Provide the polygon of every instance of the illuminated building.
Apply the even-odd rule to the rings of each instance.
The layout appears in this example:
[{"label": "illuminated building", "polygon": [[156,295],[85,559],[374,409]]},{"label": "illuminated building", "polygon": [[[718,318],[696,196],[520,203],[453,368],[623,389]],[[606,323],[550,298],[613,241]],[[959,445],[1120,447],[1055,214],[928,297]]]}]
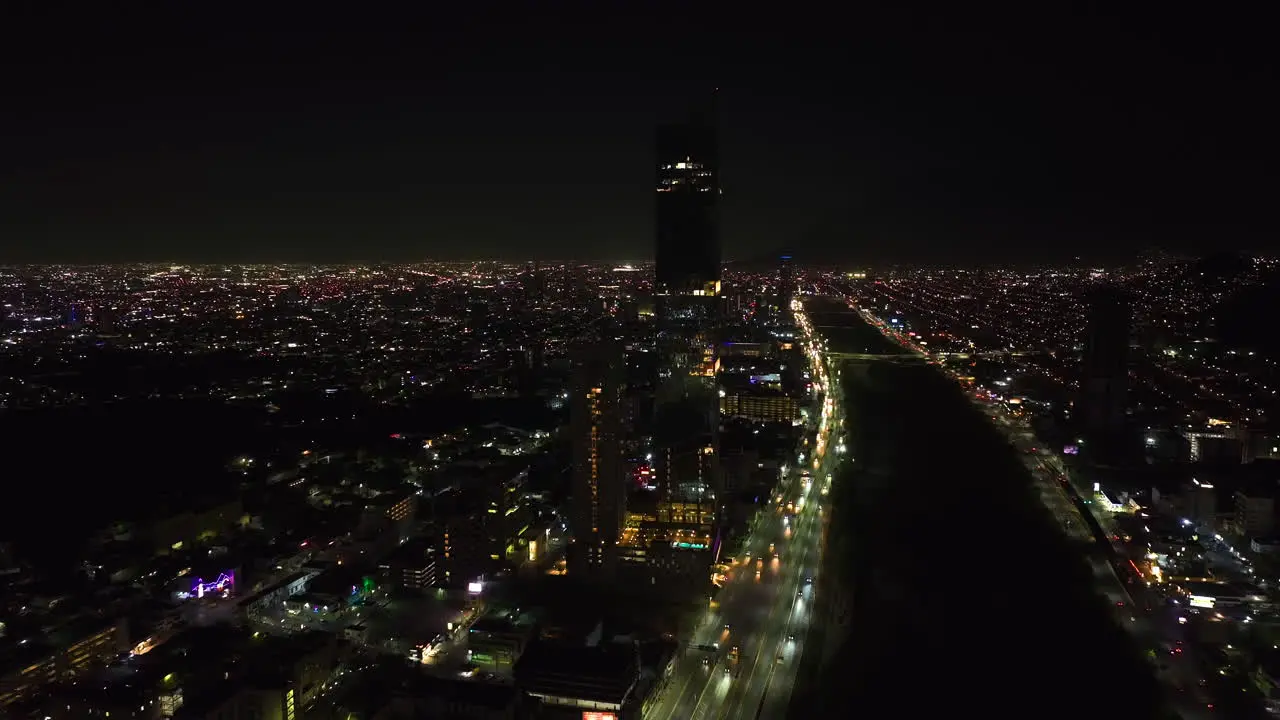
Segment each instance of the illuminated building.
[{"label": "illuminated building", "polygon": [[641,585],[678,593],[703,591],[710,578],[710,568],[714,558],[719,510],[718,501],[723,483],[715,432],[707,425],[698,405],[671,405],[660,418],[655,477],[659,492],[629,512],[619,544],[619,566]]},{"label": "illuminated building", "polygon": [[357,532],[360,537],[373,541],[377,544],[390,545],[410,535],[417,516],[418,496],[414,493],[384,493],[371,498],[365,506]]},{"label": "illuminated building", "polygon": [[506,569],[509,564],[517,564],[525,558],[530,535],[531,513],[525,494],[529,468],[521,461],[512,459],[481,469],[471,468],[472,475],[461,481],[463,485],[454,499],[455,504],[441,522],[442,532],[437,549],[437,583],[446,587],[464,587],[481,576]]},{"label": "illuminated building", "polygon": [[570,424],[572,455],[572,484],[571,519],[574,543],[569,549],[569,574],[584,577],[611,574],[615,568],[616,548],[623,520],[625,502],[621,448],[624,373],[622,348],[611,340],[592,345],[583,345],[575,349],[570,395]]},{"label": "illuminated building", "polygon": [[718,207],[720,188],[717,137],[711,118],[692,118],[686,123],[662,126],[657,130],[656,217],[655,277],[657,295],[719,296],[720,292],[721,266]]},{"label": "illuminated building", "polygon": [[778,282],[776,306],[779,310],[784,311],[789,307],[792,297],[796,291],[794,267],[792,257],[788,255],[783,255],[779,258],[778,275]]},{"label": "illuminated building", "polygon": [[519,658],[534,636],[534,627],[532,622],[521,622],[521,618],[486,616],[479,619],[469,628],[467,640],[470,660],[478,665],[509,670]]},{"label": "illuminated building", "polygon": [[[699,587],[687,581],[708,580],[717,495],[720,482],[716,442],[719,419],[715,378],[721,367],[717,350],[722,314],[728,306],[722,292],[718,206],[720,191],[718,146],[713,111],[680,124],[660,126],[656,137],[655,274],[657,377],[654,383],[654,446],[658,507],[636,514],[653,520],[628,521],[619,552],[628,572],[641,574],[644,584],[657,585],[661,577],[668,589]],[[685,512],[689,504],[699,507],[696,513]]]},{"label": "illuminated building", "polygon": [[737,417],[760,422],[780,422],[791,423],[801,419],[801,404],[797,399],[782,393],[755,393],[735,392],[726,394],[720,398],[720,412],[723,417]]},{"label": "illuminated building", "polygon": [[701,117],[691,117],[687,122],[659,127],[656,138],[656,175],[654,291],[657,303],[657,345],[661,360],[660,376],[667,381],[659,396],[679,397],[687,393],[691,378],[713,378],[717,367],[714,336],[714,324],[721,310],[721,250],[719,232],[718,201],[720,193],[717,137],[711,112]]},{"label": "illuminated building", "polygon": [[654,437],[655,482],[662,498],[671,500],[690,499],[713,499],[719,493],[718,440],[719,413],[714,391],[690,393],[684,397],[657,404]]},{"label": "illuminated building", "polygon": [[284,602],[284,611],[290,615],[308,615],[318,619],[331,620],[341,616],[348,611],[350,604],[347,597],[336,594],[307,592],[291,597]]},{"label": "illuminated building", "polygon": [[407,541],[380,563],[380,570],[387,581],[392,585],[401,589],[420,591],[435,587],[437,583],[437,572],[436,549],[419,538]]},{"label": "illuminated building", "polygon": [[1246,458],[1246,444],[1244,440],[1248,438],[1248,431],[1240,424],[1216,424],[1214,419],[1210,419],[1210,426],[1219,432],[1206,432],[1184,431],[1180,433],[1186,438],[1191,463],[1201,463],[1244,462]]},{"label": "illuminated building", "polygon": [[774,343],[758,342],[723,342],[718,350],[721,358],[726,360],[731,357],[742,357],[759,358],[770,357],[775,354],[775,347]]},{"label": "illuminated building", "polygon": [[304,592],[308,589],[310,582],[319,574],[313,570],[295,572],[244,600],[241,605],[249,617],[261,620],[270,613],[282,607],[284,602],[289,598]]},{"label": "illuminated building", "polygon": [[637,585],[654,587],[662,591],[670,590],[680,594],[703,591],[710,580],[710,569],[714,559],[716,523],[718,508],[714,500],[673,500],[661,499],[646,507],[638,507],[629,513],[619,546],[619,565],[628,578],[637,581]]},{"label": "illuminated building", "polygon": [[16,658],[17,664],[5,669],[0,679],[0,709],[26,697],[39,693],[44,686],[60,680],[76,678],[87,672],[107,665],[129,649],[127,628],[124,620],[106,624],[90,619],[83,621],[74,621],[67,626],[54,631],[47,644],[29,646]]},{"label": "illuminated building", "polygon": [[279,641],[246,659],[245,676],[237,678],[233,676],[208,703],[197,708],[188,700],[183,709],[183,717],[215,719],[230,718],[259,718],[263,720],[302,720],[305,709],[312,705],[327,689],[326,685],[338,667],[337,645],[333,636],[321,633],[308,633]]},{"label": "illuminated building", "polygon": [[412,494],[408,494],[386,508],[386,515],[394,522],[399,522],[408,520],[412,518],[416,511],[416,495]]},{"label": "illuminated building", "polygon": [[719,490],[720,476],[714,436],[709,434],[691,434],[682,440],[668,440],[660,448],[657,460],[657,482],[662,497],[667,500],[696,499],[714,500]]}]

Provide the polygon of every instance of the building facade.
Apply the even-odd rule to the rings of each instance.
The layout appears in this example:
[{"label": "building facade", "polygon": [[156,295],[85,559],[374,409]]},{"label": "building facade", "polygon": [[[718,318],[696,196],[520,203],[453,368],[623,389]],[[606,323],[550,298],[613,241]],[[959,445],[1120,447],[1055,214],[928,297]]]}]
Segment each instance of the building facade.
[{"label": "building facade", "polygon": [[1080,390],[1074,413],[1077,423],[1088,442],[1086,446],[1094,448],[1091,453],[1096,458],[1116,453],[1126,434],[1129,350],[1132,311],[1130,298],[1122,292],[1103,288],[1090,296],[1083,348]]},{"label": "building facade", "polygon": [[688,123],[661,126],[657,131],[655,280],[657,294],[664,295],[718,296],[720,292],[721,262],[718,207],[720,188],[717,136],[710,119],[691,119]]},{"label": "building facade", "polygon": [[570,425],[573,463],[571,517],[574,540],[569,553],[569,572],[580,577],[610,576],[616,566],[617,544],[624,518],[625,504],[621,451],[624,384],[623,352],[621,346],[612,341],[575,348],[571,388]]}]

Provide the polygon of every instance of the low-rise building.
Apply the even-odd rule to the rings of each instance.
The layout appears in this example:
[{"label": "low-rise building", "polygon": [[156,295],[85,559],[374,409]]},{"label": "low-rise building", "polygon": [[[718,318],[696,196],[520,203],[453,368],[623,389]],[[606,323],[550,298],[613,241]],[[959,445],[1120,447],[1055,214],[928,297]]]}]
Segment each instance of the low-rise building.
[{"label": "low-rise building", "polygon": [[1237,532],[1249,537],[1268,537],[1275,533],[1276,527],[1276,500],[1277,488],[1274,481],[1267,483],[1251,483],[1246,487],[1236,491],[1234,498],[1234,520]]},{"label": "low-rise building", "polygon": [[371,720],[415,720],[419,718],[448,718],[456,720],[515,720],[520,707],[520,694],[515,686],[421,676],[411,681],[403,692],[392,698]]},{"label": "low-rise building", "polygon": [[576,646],[539,641],[530,644],[513,669],[517,685],[526,696],[540,705],[548,713],[579,713],[580,718],[589,713],[612,713],[620,719],[636,717],[640,702],[635,693],[640,675],[639,657],[636,648],[628,644],[605,644],[593,646]]},{"label": "low-rise building", "polygon": [[37,694],[47,685],[63,680],[73,679],[110,663],[130,649],[127,624],[124,619],[108,620],[88,616],[74,618],[34,642],[19,640],[0,661],[4,663],[0,668],[0,709]]},{"label": "low-rise building", "polygon": [[391,587],[403,590],[422,591],[436,587],[438,581],[437,574],[437,561],[435,544],[424,538],[414,538],[401,545],[379,564],[379,570],[385,582]]},{"label": "low-rise building", "polygon": [[187,694],[181,707],[174,716],[176,720],[225,720],[229,718],[259,718],[263,720],[301,720],[304,708],[310,707],[321,695],[338,667],[339,657],[336,638],[330,634],[317,632],[283,638],[273,638],[236,665],[242,670],[208,686],[196,687]]},{"label": "low-rise building", "polygon": [[467,642],[471,661],[484,668],[503,671],[510,670],[518,660],[535,634],[535,627],[530,619],[505,615],[489,615],[479,619],[469,628]]}]

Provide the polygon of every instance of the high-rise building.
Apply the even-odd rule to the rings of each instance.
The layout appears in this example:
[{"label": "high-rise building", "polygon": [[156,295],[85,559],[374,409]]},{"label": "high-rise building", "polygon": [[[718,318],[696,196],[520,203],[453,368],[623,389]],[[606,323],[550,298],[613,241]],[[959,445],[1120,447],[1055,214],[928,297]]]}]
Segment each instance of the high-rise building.
[{"label": "high-rise building", "polygon": [[655,287],[658,295],[718,296],[720,292],[721,266],[718,208],[720,182],[716,131],[710,118],[695,118],[683,124],[660,126],[657,132]]},{"label": "high-rise building", "polygon": [[1094,456],[1110,455],[1118,450],[1126,432],[1128,364],[1132,311],[1130,298],[1121,291],[1109,288],[1097,291],[1090,297],[1083,349],[1080,391],[1074,415],[1087,441],[1086,446],[1092,445]]},{"label": "high-rise building", "polygon": [[625,499],[621,455],[622,414],[624,410],[624,358],[621,346],[613,341],[578,346],[574,351],[571,387],[570,421],[572,450],[572,528],[575,540],[569,554],[569,575],[581,577],[609,577],[616,568],[617,544],[624,519]]},{"label": "high-rise building", "polygon": [[642,584],[665,591],[701,593],[708,581],[718,507],[719,472],[716,452],[719,421],[715,379],[719,365],[717,349],[725,304],[722,295],[718,205],[720,190],[717,137],[711,112],[683,123],[659,127],[656,138],[655,296],[657,373],[654,383],[654,420],[653,447],[659,493],[652,508],[631,514],[625,527],[621,559],[630,573],[640,573]]},{"label": "high-rise building", "polygon": [[695,113],[684,123],[660,126],[656,134],[655,269],[654,286],[661,376],[670,380],[659,394],[683,398],[692,384],[690,378],[714,377],[714,329],[721,316],[721,254],[718,211],[720,188],[717,140],[713,112]]},{"label": "high-rise building", "polygon": [[778,278],[778,306],[785,313],[796,290],[795,285],[794,267],[792,256],[787,253],[779,257]]}]

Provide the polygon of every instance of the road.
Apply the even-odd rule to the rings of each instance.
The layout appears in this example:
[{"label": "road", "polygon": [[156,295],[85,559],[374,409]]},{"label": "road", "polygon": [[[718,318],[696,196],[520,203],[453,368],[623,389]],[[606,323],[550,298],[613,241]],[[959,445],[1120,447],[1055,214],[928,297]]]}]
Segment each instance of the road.
[{"label": "road", "polygon": [[[707,720],[713,718],[785,718],[808,628],[813,587],[820,565],[825,516],[822,502],[842,456],[837,429],[841,427],[838,383],[809,330],[804,341],[811,347],[815,384],[826,390],[818,429],[797,459],[797,466],[784,473],[772,498],[758,511],[742,552],[733,561],[727,580],[683,650],[661,695],[651,703],[645,714],[646,720]],[[734,647],[739,654],[736,662],[730,659]]]},{"label": "road", "polygon": [[[1189,720],[1212,717],[1213,701],[1203,689],[1201,674],[1184,639],[1184,629],[1168,619],[1170,612],[1159,594],[1136,582],[1126,583],[1133,576],[1117,574],[1104,545],[1096,538],[1068,491],[1067,469],[1059,458],[1044,449],[1036,437],[1022,421],[1008,417],[998,404],[973,398],[993,423],[1003,432],[1023,459],[1024,465],[1033,478],[1043,503],[1058,522],[1065,535],[1093,549],[1088,558],[1093,574],[1095,590],[1112,604],[1114,621],[1132,635],[1139,647],[1155,649],[1154,663],[1157,677],[1167,689],[1170,704],[1180,716]],[[1114,525],[1107,513],[1093,512],[1107,533],[1114,535]],[[1123,550],[1116,548],[1115,553],[1123,557]]]},{"label": "road", "polygon": [[1091,528],[1064,487],[1066,477],[1064,469],[1053,464],[1054,458],[1042,448],[1034,435],[1023,421],[1007,417],[996,403],[971,396],[971,399],[998,428],[1003,431],[1020,455],[1024,466],[1035,482],[1035,487],[1042,503],[1055,519],[1066,536],[1084,545],[1091,545],[1095,540]]},{"label": "road", "polygon": [[[1008,416],[1001,404],[977,398],[970,392],[969,398],[975,402],[1014,447],[1034,480],[1042,502],[1058,523],[1065,535],[1090,548],[1088,559],[1093,575],[1095,591],[1110,602],[1115,623],[1128,631],[1139,648],[1153,649],[1156,676],[1166,689],[1169,704],[1180,717],[1190,720],[1215,717],[1214,702],[1204,689],[1203,676],[1192,657],[1189,643],[1184,642],[1184,630],[1160,595],[1127,573],[1118,573],[1110,560],[1115,556],[1124,557],[1124,550],[1115,546],[1115,524],[1109,514],[1089,505],[1088,511],[1112,540],[1095,537],[1072,493],[1068,471],[1060,458],[1045,449],[1022,420]],[[889,338],[909,350],[920,352],[921,348],[864,309],[863,316]]]}]

